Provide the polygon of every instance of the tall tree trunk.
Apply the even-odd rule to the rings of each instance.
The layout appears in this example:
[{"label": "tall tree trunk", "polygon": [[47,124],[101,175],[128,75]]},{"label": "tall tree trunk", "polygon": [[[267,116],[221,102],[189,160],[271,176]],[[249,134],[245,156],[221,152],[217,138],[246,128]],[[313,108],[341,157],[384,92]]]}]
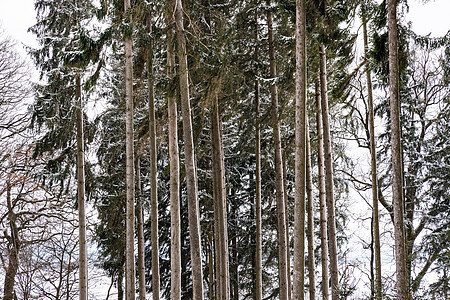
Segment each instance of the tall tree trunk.
[{"label": "tall tree trunk", "polygon": [[190,240],[193,292],[193,299],[198,300],[203,299],[203,280],[201,254],[199,210],[197,184],[197,179],[195,163],[192,126],[189,94],[188,73],[186,46],[183,18],[183,9],[181,0],[176,0],[175,9],[175,16],[177,40],[179,68],[179,78],[183,127],[184,146],[187,190],[188,212]]},{"label": "tall tree trunk", "polygon": [[388,26],[389,56],[389,74],[390,96],[391,139],[392,155],[392,192],[394,216],[395,253],[396,259],[397,299],[407,300],[409,296],[406,267],[405,239],[403,209],[403,188],[401,140],[400,115],[399,82],[397,22],[397,0],[387,0]]},{"label": "tall tree trunk", "polygon": [[[160,300],[160,285],[159,262],[159,247],[158,234],[159,230],[158,225],[158,207],[157,184],[157,160],[156,137],[155,107],[154,98],[153,71],[153,58],[152,41],[149,42],[147,53],[147,73],[149,108],[149,134],[150,156],[150,168],[151,176],[150,181],[151,199],[150,203],[151,213],[150,220],[151,218],[151,246],[152,268],[152,290],[153,300]],[[147,30],[150,34],[152,23],[150,15],[147,15]]]},{"label": "tall tree trunk", "polygon": [[16,224],[17,216],[13,211],[13,207],[11,197],[11,184],[8,178],[6,183],[7,201],[7,211],[8,209],[7,217],[9,222],[10,228],[9,246],[8,257],[8,265],[5,270],[4,293],[4,300],[13,300],[15,295],[14,291],[15,277],[17,273],[19,266],[19,253],[21,246],[19,235],[19,231]]},{"label": "tall tree trunk", "polygon": [[314,247],[314,211],[313,198],[312,187],[311,164],[311,158],[309,128],[308,120],[306,117],[306,183],[306,189],[308,202],[307,203],[307,220],[308,218],[307,227],[308,255],[308,264],[309,286],[309,292],[310,300],[314,300],[316,292],[315,285],[315,280]]},{"label": "tall tree trunk", "polygon": [[76,109],[77,145],[77,193],[78,207],[79,229],[79,300],[87,300],[88,290],[88,279],[87,258],[86,235],[86,226],[85,203],[85,180],[84,157],[84,143],[83,120],[83,105],[81,93],[81,82],[80,75],[76,74],[76,95],[77,105]]},{"label": "tall tree trunk", "polygon": [[[177,116],[177,105],[175,96],[168,91],[168,116],[169,138],[169,150],[170,172],[170,203],[171,225],[171,292],[171,299],[176,300],[181,300],[181,227],[180,204],[180,199],[179,194],[180,190],[179,177],[179,158],[178,139]],[[174,49],[175,35],[173,27],[168,26],[167,39],[167,73],[168,77],[172,82],[175,78],[175,53]],[[168,25],[169,25],[171,13],[166,18]]]},{"label": "tall tree trunk", "polygon": [[136,176],[136,191],[137,203],[136,210],[137,214],[136,223],[137,231],[138,253],[138,268],[139,300],[145,300],[145,295],[146,291],[145,286],[145,267],[144,230],[142,198],[142,194],[140,170],[140,159],[141,153],[136,155],[136,164],[135,168]]},{"label": "tall tree trunk", "polygon": [[[126,300],[135,300],[135,270],[134,247],[134,209],[135,211],[134,203],[135,197],[134,150],[133,108],[133,89],[132,42],[131,36],[125,36],[125,79],[126,101],[126,255],[125,286]],[[129,13],[130,7],[130,0],[124,0],[124,9],[126,14]],[[130,27],[132,23],[130,14]]]},{"label": "tall tree trunk", "polygon": [[211,138],[212,158],[213,180],[213,187],[215,227],[215,231],[216,271],[216,298],[226,300],[230,298],[229,276],[228,249],[227,221],[226,202],[225,179],[223,150],[221,125],[217,91],[212,95],[211,124]]},{"label": "tall tree trunk", "polygon": [[214,250],[214,241],[213,234],[210,229],[208,232],[208,247],[209,245],[208,254],[208,272],[209,270],[208,278],[209,280],[208,285],[209,283],[208,289],[209,299],[214,299],[215,292],[214,291],[214,254],[213,256]]},{"label": "tall tree trunk", "polygon": [[[372,225],[371,228],[371,241],[369,246],[370,248],[370,280],[371,294],[370,299],[376,299],[375,282],[375,266],[374,239],[374,229]],[[373,211],[371,221],[373,226]]]},{"label": "tall tree trunk", "polygon": [[221,215],[223,226],[223,231],[222,236],[224,240],[223,244],[223,252],[224,260],[223,264],[225,269],[225,286],[224,291],[229,300],[230,290],[230,283],[229,260],[229,244],[228,240],[227,213],[227,206],[226,197],[227,193],[226,188],[225,165],[225,159],[223,143],[223,128],[222,121],[219,117],[219,134],[220,156],[222,184],[221,183],[222,191],[222,197],[224,200],[220,203],[222,204],[221,209],[222,210]]},{"label": "tall tree trunk", "polygon": [[[238,269],[239,261],[239,257],[238,249],[237,238],[236,234],[234,234],[231,243],[232,241],[232,255],[234,262],[233,270],[234,280],[232,291],[232,299],[234,300],[238,300],[239,298],[239,267]],[[238,209],[234,208],[234,213],[233,213],[236,217],[237,213],[237,210]],[[237,219],[235,219],[235,228],[237,228]],[[222,298],[218,298],[216,299],[220,299]]]},{"label": "tall tree trunk", "polygon": [[339,300],[339,289],[338,285],[339,281],[338,276],[338,264],[337,247],[336,232],[335,209],[335,205],[333,181],[333,164],[331,144],[331,138],[329,120],[327,85],[326,54],[325,45],[320,45],[320,73],[321,95],[322,112],[323,132],[324,155],[325,169],[326,200],[327,204],[328,234],[328,246],[330,262],[331,283],[332,293],[332,300]]},{"label": "tall tree trunk", "polygon": [[[255,84],[255,111],[256,115],[255,128],[255,158],[256,162],[255,177],[255,215],[256,229],[255,264],[255,300],[262,300],[262,239],[261,227],[262,223],[261,216],[261,150],[260,127],[260,117],[259,82],[258,78],[260,70],[256,69]],[[257,45],[258,39],[258,13],[255,8],[254,22],[255,20],[255,45]],[[254,55],[255,59],[255,62],[258,62],[258,46],[256,46]]]},{"label": "tall tree trunk", "polygon": [[369,119],[370,141],[371,165],[372,190],[373,206],[373,218],[372,222],[374,245],[375,267],[375,296],[377,300],[382,300],[381,265],[380,236],[379,225],[378,198],[378,188],[377,175],[376,154],[375,135],[374,124],[374,109],[372,89],[372,83],[368,59],[368,47],[367,26],[367,22],[363,14],[363,29],[364,51],[366,62],[366,70],[365,68],[367,82],[368,96]]},{"label": "tall tree trunk", "polygon": [[296,89],[295,128],[295,194],[294,217],[294,259],[293,272],[294,276],[293,285],[293,300],[304,300],[304,285],[305,261],[304,257],[305,247],[305,199],[306,177],[306,82],[306,12],[305,1],[296,1],[296,26],[295,30],[296,44],[296,72],[295,85]]},{"label": "tall tree trunk", "polygon": [[318,180],[319,192],[320,214],[320,229],[321,251],[322,279],[322,300],[329,300],[329,287],[328,264],[327,224],[327,218],[326,213],[327,209],[326,204],[325,185],[324,162],[323,136],[322,121],[322,111],[320,97],[320,89],[318,80],[316,80],[315,85],[316,111],[316,121],[318,141]]},{"label": "tall tree trunk", "polygon": [[[283,184],[283,174],[282,163],[281,142],[278,113],[278,93],[276,84],[271,84],[270,88],[272,103],[271,112],[273,132],[275,158],[276,190],[278,237],[278,259],[279,281],[279,300],[288,300],[287,265],[287,255],[285,211]],[[272,79],[275,79],[277,75],[273,41],[272,14],[269,10],[267,14],[268,32],[269,55],[270,65],[270,75]],[[269,0],[267,4],[271,4]]]},{"label": "tall tree trunk", "polygon": [[[255,287],[256,279],[256,274],[255,270],[256,266],[256,247],[251,247],[250,252],[251,258],[250,256],[251,262],[251,282],[254,284],[250,288],[251,293],[249,298],[254,300],[256,296],[256,291]],[[251,205],[249,211],[249,220],[255,221],[255,195],[252,184],[249,184],[248,187],[249,200],[251,201]],[[249,245],[256,245],[256,230],[252,228],[250,231],[249,240]],[[254,182],[254,173],[250,171],[249,174],[249,183]]]},{"label": "tall tree trunk", "polygon": [[290,273],[291,275],[290,256],[290,249],[289,228],[289,217],[288,202],[287,181],[287,163],[285,158],[286,156],[286,151],[283,151],[284,155],[283,160],[283,188],[284,192],[285,214],[285,218],[286,234],[287,256],[287,275],[288,295],[288,299],[290,300],[292,296],[292,285],[291,278]]}]

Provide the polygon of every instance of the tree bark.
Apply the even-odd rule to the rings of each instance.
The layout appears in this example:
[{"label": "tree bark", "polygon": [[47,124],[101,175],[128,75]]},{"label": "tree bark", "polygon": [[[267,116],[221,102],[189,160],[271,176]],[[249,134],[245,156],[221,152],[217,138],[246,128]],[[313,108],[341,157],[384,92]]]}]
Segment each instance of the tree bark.
[{"label": "tree bark", "polygon": [[403,194],[402,159],[401,142],[400,113],[399,84],[398,54],[397,19],[397,0],[387,0],[388,27],[389,55],[390,116],[392,159],[392,190],[394,217],[395,252],[396,260],[397,299],[407,300],[409,296],[406,267],[405,234],[403,208],[404,203]]},{"label": "tree bark", "polygon": [[[278,240],[278,258],[279,280],[279,300],[288,300],[287,265],[287,255],[285,209],[283,179],[283,170],[282,163],[281,142],[278,113],[278,93],[276,84],[271,84],[270,88],[272,104],[271,111],[274,145],[275,158],[276,190]],[[268,32],[269,55],[270,65],[270,76],[274,81],[277,76],[273,41],[272,14],[269,10],[267,14]],[[267,4],[271,4],[269,0]]]},{"label": "tree bark", "polygon": [[[262,237],[261,202],[261,149],[260,126],[260,101],[259,97],[260,93],[259,88],[259,79],[258,81],[259,71],[257,67],[256,71],[255,82],[255,111],[256,115],[255,128],[255,158],[256,162],[255,177],[255,216],[256,228],[255,271],[255,300],[262,300]],[[255,20],[255,45],[257,45],[258,39],[258,13],[255,8],[254,22]],[[258,62],[258,46],[256,46],[254,55],[255,57],[255,62]]]},{"label": "tree bark", "polygon": [[296,0],[296,27],[295,31],[296,39],[296,73],[295,84],[296,88],[295,127],[295,193],[294,216],[294,235],[293,296],[294,300],[304,299],[304,283],[305,261],[304,257],[305,247],[305,200],[306,178],[306,83],[306,14],[305,1]]},{"label": "tree bark", "polygon": [[[126,253],[125,288],[126,300],[135,300],[135,270],[134,247],[134,209],[135,194],[134,153],[134,148],[133,109],[133,87],[132,44],[132,40],[131,36],[125,36],[125,79],[126,101]],[[126,14],[129,13],[130,7],[130,0],[124,0],[124,9]],[[132,23],[130,14],[130,27]]]},{"label": "tree bark", "polygon": [[216,298],[226,300],[230,298],[229,274],[228,251],[227,219],[224,163],[221,125],[217,92],[212,95],[211,124],[211,140],[212,158],[213,180],[213,187],[215,227],[215,232],[216,270]]},{"label": "tree bark", "polygon": [[138,268],[139,300],[145,300],[145,295],[146,291],[145,286],[145,266],[144,231],[143,220],[142,193],[140,171],[140,153],[136,155],[136,164],[135,168],[136,174],[136,191],[137,203],[136,210],[137,214],[136,221],[137,232],[138,250]]},{"label": "tree bark", "polygon": [[214,241],[213,234],[210,229],[208,232],[208,249],[208,269],[209,273],[208,275],[209,283],[208,281],[209,287],[208,285],[209,291],[208,290],[209,298],[210,299],[214,299],[215,295],[214,288],[215,281],[214,283],[214,254],[213,256],[214,248]]},{"label": "tree bark", "polygon": [[188,72],[186,46],[183,18],[183,9],[181,0],[176,0],[174,12],[175,16],[179,69],[179,78],[181,102],[181,109],[182,113],[185,160],[187,191],[188,212],[190,239],[191,260],[192,270],[193,294],[193,299],[198,300],[203,299],[203,280],[201,254],[199,210],[197,184],[194,148],[189,93]]},{"label": "tree bark", "polygon": [[307,227],[308,255],[308,264],[309,286],[309,292],[310,300],[314,300],[316,292],[315,285],[315,280],[314,247],[314,211],[313,198],[312,187],[311,164],[311,158],[309,128],[308,120],[306,117],[306,183],[306,189],[308,202],[307,203],[307,220],[308,218]]},{"label": "tree bark", "polygon": [[287,180],[287,165],[285,157],[286,157],[286,151],[284,151],[283,164],[283,184],[284,196],[285,218],[286,234],[287,256],[287,276],[288,296],[288,300],[292,299],[292,285],[291,278],[290,273],[291,275],[290,256],[290,249],[289,226],[289,216],[288,203]]},{"label": "tree bark", "polygon": [[327,220],[326,211],[327,213],[326,200],[324,166],[323,132],[322,125],[322,111],[320,97],[320,89],[318,79],[315,83],[316,112],[316,121],[318,141],[318,177],[319,192],[320,214],[320,228],[321,250],[322,279],[322,299],[327,300],[329,299],[329,287],[328,264],[327,224]]},{"label": "tree bark", "polygon": [[19,231],[16,224],[17,216],[13,211],[13,207],[11,197],[11,184],[8,178],[6,183],[7,201],[7,211],[8,209],[7,217],[9,222],[10,228],[10,235],[8,238],[9,242],[8,257],[8,265],[5,270],[4,293],[4,300],[13,300],[15,295],[14,291],[15,277],[17,273],[19,266],[19,253],[21,246],[19,235]]},{"label": "tree bark", "polygon": [[[239,272],[238,263],[239,255],[238,253],[237,236],[235,235],[234,234],[231,240],[232,254],[232,255],[234,262],[233,270],[234,278],[233,278],[234,283],[232,289],[232,299],[234,300],[238,300],[239,298]],[[233,215],[237,215],[237,209],[235,206],[234,210]],[[237,219],[235,219],[235,225],[237,228]],[[216,298],[219,299],[221,298]]]},{"label": "tree bark", "polygon": [[117,277],[117,290],[118,288],[117,299],[119,300],[123,300],[124,298],[123,281],[123,272],[121,271],[119,271]]},{"label": "tree bark", "polygon": [[380,233],[379,228],[378,194],[377,170],[376,157],[375,133],[374,126],[374,108],[372,90],[372,83],[368,59],[368,42],[366,20],[363,14],[363,29],[364,49],[364,53],[366,61],[366,70],[365,68],[367,82],[368,96],[369,119],[370,141],[371,163],[372,192],[373,208],[373,221],[372,221],[374,245],[375,271],[375,299],[381,300],[382,298],[381,266]]},{"label": "tree bark", "polygon": [[[150,170],[151,174],[150,183],[151,196],[150,203],[151,217],[150,215],[151,223],[151,246],[152,268],[152,295],[154,300],[160,300],[160,285],[159,262],[159,247],[158,234],[159,230],[158,223],[158,206],[157,183],[157,160],[156,137],[155,105],[154,100],[153,69],[153,55],[152,42],[150,41],[147,51],[147,75],[149,107],[149,135],[150,157]],[[147,17],[147,30],[149,34],[151,31],[151,18],[149,14]]]},{"label": "tree bark", "polygon": [[77,193],[78,207],[79,229],[79,300],[87,300],[88,290],[88,280],[87,257],[86,234],[86,225],[85,202],[85,185],[84,152],[83,106],[81,91],[81,82],[80,75],[76,74],[76,95],[77,105],[76,109],[77,147]]},{"label": "tree bark", "polygon": [[327,206],[328,246],[330,262],[331,283],[332,295],[333,300],[339,300],[339,290],[338,283],[339,283],[337,247],[336,234],[335,207],[333,180],[333,164],[331,144],[331,138],[329,120],[328,104],[327,85],[326,54],[325,46],[321,44],[320,51],[320,73],[321,95],[322,112],[323,132],[324,155],[325,169],[325,175],[326,197]]},{"label": "tree bark", "polygon": [[[176,300],[181,300],[181,225],[179,192],[180,188],[179,179],[179,158],[178,139],[177,116],[177,105],[175,96],[168,91],[168,116],[169,138],[170,181],[170,203],[171,225],[171,295],[171,299]],[[166,18],[168,24],[167,41],[167,74],[172,83],[175,78],[175,52],[174,47],[175,37],[175,33],[170,21],[171,12]]]}]

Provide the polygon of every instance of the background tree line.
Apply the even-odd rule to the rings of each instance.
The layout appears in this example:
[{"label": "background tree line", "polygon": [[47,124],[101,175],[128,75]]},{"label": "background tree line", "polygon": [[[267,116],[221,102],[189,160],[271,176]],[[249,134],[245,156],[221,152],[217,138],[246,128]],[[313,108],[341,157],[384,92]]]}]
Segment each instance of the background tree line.
[{"label": "background tree line", "polygon": [[[408,2],[335,0],[331,1],[205,1],[48,1],[36,0],[37,23],[29,30],[36,35],[40,47],[28,50],[41,76],[31,89],[25,65],[19,60],[9,39],[2,37],[0,64],[1,180],[1,250],[4,299],[93,299],[96,267],[103,269],[112,282],[106,298],[143,299],[151,295],[154,299],[338,299],[357,297],[376,299],[447,299],[449,291],[449,176],[450,172],[449,119],[449,34],[440,38],[416,35],[404,22],[403,14]],[[370,157],[370,169],[355,161],[354,151]],[[350,245],[360,238],[365,253],[358,253]],[[356,237],[357,223],[371,230]],[[365,220],[358,220],[354,208],[365,212]],[[29,95],[34,94],[29,107],[24,107]],[[386,261],[395,257],[396,267]]]}]

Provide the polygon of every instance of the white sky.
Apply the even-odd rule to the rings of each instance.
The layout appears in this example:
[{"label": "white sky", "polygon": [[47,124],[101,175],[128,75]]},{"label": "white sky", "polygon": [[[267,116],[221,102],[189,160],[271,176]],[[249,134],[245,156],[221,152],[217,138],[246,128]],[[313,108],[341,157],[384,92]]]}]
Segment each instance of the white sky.
[{"label": "white sky", "polygon": [[423,35],[431,33],[431,35],[436,37],[445,35],[450,29],[450,20],[449,16],[450,8],[450,0],[431,0],[427,3],[423,4],[424,0],[410,0],[408,1],[410,9],[406,17],[407,20],[412,22],[412,29],[417,33]]},{"label": "white sky", "polygon": [[0,0],[0,23],[2,28],[6,30],[7,34],[19,42],[24,44],[28,46],[35,46],[36,44],[33,34],[27,33],[27,29],[35,23],[34,0]]},{"label": "white sky", "polygon": [[[450,18],[448,14],[450,10],[450,0],[431,0],[427,3],[423,5],[423,0],[408,0],[410,9],[406,19],[412,22],[413,30],[420,34],[425,34],[432,33],[432,36],[437,36],[444,35],[450,28]],[[35,46],[36,43],[32,34],[27,33],[27,29],[35,23],[34,0],[0,0],[0,24],[8,33],[12,37],[21,43],[30,46]]]}]

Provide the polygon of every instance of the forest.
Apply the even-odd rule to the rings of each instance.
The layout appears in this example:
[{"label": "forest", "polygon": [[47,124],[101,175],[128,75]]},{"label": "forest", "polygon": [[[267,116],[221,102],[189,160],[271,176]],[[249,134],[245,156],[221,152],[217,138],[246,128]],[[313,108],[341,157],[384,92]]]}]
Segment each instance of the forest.
[{"label": "forest", "polygon": [[442,37],[416,34],[405,18],[409,0],[63,0],[33,0],[37,19],[30,29],[39,46],[27,47],[28,59],[17,52],[17,43],[0,29],[0,294],[4,300],[27,299],[209,300],[392,299],[450,299],[450,30]]}]

